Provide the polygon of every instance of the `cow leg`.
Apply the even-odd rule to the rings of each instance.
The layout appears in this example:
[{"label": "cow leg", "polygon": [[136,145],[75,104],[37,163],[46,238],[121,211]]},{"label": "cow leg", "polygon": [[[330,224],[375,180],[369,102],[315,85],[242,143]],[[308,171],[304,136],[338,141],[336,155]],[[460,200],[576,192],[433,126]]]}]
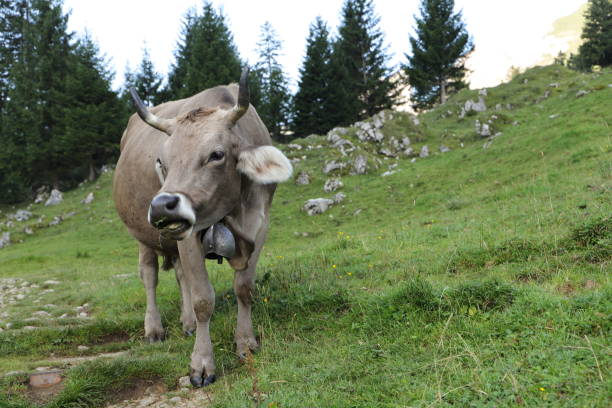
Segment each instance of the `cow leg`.
[{"label": "cow leg", "polygon": [[254,335],[251,314],[252,297],[255,287],[255,268],[257,260],[256,254],[253,254],[249,262],[249,267],[241,271],[235,271],[234,284],[234,290],[237,300],[238,309],[237,318],[237,325],[235,335],[236,351],[240,359],[245,359],[250,351],[257,350],[258,344]]},{"label": "cow leg", "polygon": [[174,266],[176,278],[178,284],[181,292],[181,315],[180,319],[182,324],[183,330],[185,334],[190,336],[194,334],[196,325],[196,319],[191,300],[191,294],[189,286],[186,281],[180,260],[178,257],[174,262]]},{"label": "cow leg", "polygon": [[190,382],[195,387],[202,387],[215,381],[215,365],[209,327],[210,320],[214,310],[215,300],[214,290],[209,281],[207,272],[204,263],[204,252],[201,244],[195,234],[190,237],[178,242],[178,247],[185,280],[190,290],[192,304],[196,320],[196,337],[190,363]]},{"label": "cow leg", "polygon": [[160,314],[156,302],[156,289],[158,282],[158,262],[157,255],[154,250],[139,242],[139,271],[140,277],[144,285],[146,293],[145,333],[145,339],[152,343],[162,341],[165,337],[165,332],[162,324]]}]

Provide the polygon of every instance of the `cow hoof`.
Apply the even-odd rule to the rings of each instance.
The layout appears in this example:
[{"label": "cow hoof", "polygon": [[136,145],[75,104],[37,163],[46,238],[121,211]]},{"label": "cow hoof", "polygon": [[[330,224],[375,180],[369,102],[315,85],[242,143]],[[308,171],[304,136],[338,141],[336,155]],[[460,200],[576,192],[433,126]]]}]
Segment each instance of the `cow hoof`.
[{"label": "cow hoof", "polygon": [[190,376],[190,381],[193,387],[196,388],[201,388],[203,385],[203,378],[200,376]]},{"label": "cow hoof", "polygon": [[186,336],[191,336],[195,333],[195,329],[186,329],[185,328],[184,333]]},{"label": "cow hoof", "polygon": [[190,376],[190,381],[193,387],[197,388],[201,388],[201,387],[210,385],[216,381],[216,377],[213,373],[213,375],[210,375],[204,379],[200,376]]}]

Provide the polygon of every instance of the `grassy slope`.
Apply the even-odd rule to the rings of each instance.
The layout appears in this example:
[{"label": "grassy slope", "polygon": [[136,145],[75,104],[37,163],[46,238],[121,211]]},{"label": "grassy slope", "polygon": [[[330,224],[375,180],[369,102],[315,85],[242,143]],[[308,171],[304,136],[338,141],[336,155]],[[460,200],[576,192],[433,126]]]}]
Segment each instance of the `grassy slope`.
[{"label": "grassy slope", "polygon": [[[256,406],[258,395],[264,407],[361,406],[390,407],[444,405],[465,406],[610,406],[610,314],[612,310],[612,286],[610,280],[612,154],[612,72],[583,76],[556,66],[530,70],[510,83],[489,90],[487,105],[512,103],[512,109],[456,118],[464,100],[476,97],[474,91],[463,91],[442,108],[422,116],[419,128],[408,125],[409,118],[399,115],[384,127],[385,136],[409,136],[417,147],[426,142],[432,150],[441,142],[453,150],[413,163],[401,159],[396,175],[379,177],[389,161],[372,175],[343,177],[346,200],[323,215],[309,217],[299,210],[306,199],[322,196],[325,178],[319,170],[324,159],[336,154],[327,150],[299,151],[310,157],[295,167],[312,171],[315,180],[308,186],[282,185],[275,198],[271,231],[260,263],[255,322],[263,346],[250,365],[240,366],[234,357],[232,343],[236,309],[228,266],[209,266],[218,298],[212,329],[220,378],[212,388],[217,407]],[[108,390],[138,378],[162,377],[172,389],[186,370],[193,339],[182,337],[178,319],[179,297],[172,273],[161,273],[159,302],[170,337],[161,345],[141,343],[145,296],[136,274],[137,250],[114,213],[110,195],[110,175],[105,175],[96,183],[66,194],[66,202],[55,208],[34,207],[35,215],[78,212],[59,226],[40,230],[19,244],[0,250],[0,277],[17,277],[40,284],[49,278],[61,281],[39,304],[55,303],[55,317],[87,302],[94,318],[29,322],[22,320],[43,307],[26,301],[8,310],[15,328],[27,325],[45,326],[37,331],[9,330],[0,333],[0,372],[38,367],[51,355],[77,355],[77,344],[93,346],[89,352],[130,349],[126,359],[86,364],[68,373],[67,387],[49,406],[98,406]],[[0,406],[23,407],[29,404],[21,398],[23,376],[0,379]],[[498,116],[493,127],[503,133],[486,151],[473,134],[474,119],[485,121],[494,113]],[[97,197],[88,208],[78,203],[91,190]],[[579,89],[591,90],[590,94],[576,99]],[[534,103],[547,89],[551,97]],[[110,332],[118,341],[106,342]]]}]

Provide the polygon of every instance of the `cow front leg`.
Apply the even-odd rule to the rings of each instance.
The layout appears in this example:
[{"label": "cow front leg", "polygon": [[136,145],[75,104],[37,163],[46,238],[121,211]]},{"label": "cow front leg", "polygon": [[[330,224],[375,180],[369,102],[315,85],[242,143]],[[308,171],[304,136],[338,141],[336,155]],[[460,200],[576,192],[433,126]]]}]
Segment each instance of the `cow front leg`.
[{"label": "cow front leg", "polygon": [[252,298],[255,287],[255,266],[253,261],[250,267],[242,271],[236,271],[234,279],[234,290],[237,300],[238,309],[237,318],[237,325],[235,335],[236,351],[240,359],[245,359],[250,351],[254,351],[258,348],[258,344],[255,338],[252,323],[251,312]]},{"label": "cow front leg", "polygon": [[160,314],[156,302],[156,289],[158,282],[158,262],[157,255],[154,250],[139,242],[139,274],[145,288],[146,296],[145,331],[145,339],[151,343],[164,340],[165,336],[165,332],[162,324]]},{"label": "cow front leg", "polygon": [[196,326],[196,319],[191,299],[191,293],[190,288],[186,281],[180,260],[177,258],[174,262],[174,266],[176,278],[181,294],[181,315],[180,319],[182,324],[183,331],[185,334],[190,336],[194,334]]},{"label": "cow front leg", "polygon": [[190,382],[195,387],[200,387],[208,385],[215,381],[215,366],[212,343],[209,328],[210,320],[214,310],[215,302],[214,290],[209,281],[207,272],[204,263],[204,254],[201,243],[193,236],[178,242],[178,247],[185,280],[190,289],[191,299],[196,321],[196,337],[190,363]]}]

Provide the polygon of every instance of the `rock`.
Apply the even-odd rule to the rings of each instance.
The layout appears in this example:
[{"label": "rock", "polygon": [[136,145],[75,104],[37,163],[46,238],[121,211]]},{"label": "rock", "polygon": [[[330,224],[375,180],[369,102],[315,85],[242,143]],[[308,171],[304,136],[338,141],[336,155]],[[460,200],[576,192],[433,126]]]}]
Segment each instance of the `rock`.
[{"label": "rock", "polygon": [[523,80],[523,84],[527,84],[529,82],[528,78],[526,78]]},{"label": "rock", "polygon": [[46,202],[45,201],[45,206],[51,206],[56,205],[62,202],[63,201],[63,197],[62,193],[58,190],[54,188],[51,192],[50,196]]},{"label": "rock", "polygon": [[451,149],[444,145],[440,145],[439,150],[442,153],[450,152],[451,150]]},{"label": "rock", "polygon": [[478,102],[475,102],[471,100],[467,100],[464,105],[463,108],[464,114],[471,111],[479,112],[483,112],[487,110],[486,105],[484,100],[482,96],[479,96],[479,98]]},{"label": "rock", "polygon": [[70,212],[63,215],[62,218],[65,219],[72,217],[77,214],[75,213],[77,212],[72,211],[74,212]]},{"label": "rock", "polygon": [[333,192],[337,190],[342,187],[343,187],[343,184],[341,180],[337,178],[331,178],[333,179],[328,179],[325,183],[323,188],[325,192],[330,193],[328,192]]},{"label": "rock", "polygon": [[37,311],[31,314],[34,316],[39,317],[48,317],[52,316],[49,312],[43,311]]},{"label": "rock", "polygon": [[27,221],[30,217],[31,219],[32,214],[30,211],[24,210],[19,210],[13,215],[8,217],[20,222],[25,221]]},{"label": "rock", "polygon": [[387,157],[393,158],[397,157],[397,154],[396,154],[389,149],[387,148],[383,148],[379,150],[379,154],[380,154]]},{"label": "rock", "polygon": [[302,146],[298,144],[289,144],[288,143],[287,148],[295,150],[301,150],[302,148]]},{"label": "rock", "polygon": [[177,404],[181,402],[182,400],[182,398],[178,396],[177,396],[170,398],[168,401],[174,404]]},{"label": "rock", "polygon": [[410,139],[407,137],[403,137],[401,141],[401,145],[405,148],[407,148],[411,143]]},{"label": "rock", "polygon": [[501,111],[503,108],[501,104],[496,104],[495,109],[497,111]]},{"label": "rock", "polygon": [[549,119],[554,119],[560,116],[558,115],[560,114],[551,114],[550,116],[549,114]]},{"label": "rock", "polygon": [[365,174],[367,171],[367,157],[363,155],[359,155],[354,159],[353,166],[353,173],[358,175]]},{"label": "rock", "polygon": [[418,126],[420,125],[420,121],[417,116],[413,116],[415,115],[411,116],[411,119],[414,125],[414,126]]},{"label": "rock", "polygon": [[51,222],[49,222],[49,226],[55,226],[60,224],[63,220],[62,216],[55,216]]},{"label": "rock", "polygon": [[180,377],[178,383],[179,387],[183,388],[187,387],[191,387],[189,376],[182,376],[184,377]]},{"label": "rock", "polygon": [[323,174],[327,174],[333,171],[343,169],[346,165],[343,163],[335,161],[337,160],[333,160],[331,161],[326,163],[323,169]]},{"label": "rock", "polygon": [[558,88],[559,87],[559,83],[551,83],[550,82],[549,87],[555,88]]},{"label": "rock", "polygon": [[11,244],[10,237],[10,233],[8,232],[3,232],[0,236],[0,248],[4,248],[10,245]]},{"label": "rock", "polygon": [[62,381],[61,370],[49,370],[49,368],[45,367],[45,371],[36,369],[40,372],[38,372],[30,375],[29,381],[29,385],[33,388],[47,388],[58,384]]},{"label": "rock", "polygon": [[362,209],[357,209],[353,214],[353,216],[355,216],[359,215],[362,211]]},{"label": "rock", "polygon": [[479,90],[478,95],[481,96],[485,97],[489,94],[488,93],[486,88],[482,88],[484,89]]},{"label": "rock", "polygon": [[380,130],[373,124],[369,122],[356,122],[354,125],[357,129],[356,135],[360,141],[365,142],[373,142],[380,143],[384,138],[384,136]]},{"label": "rock", "polygon": [[43,285],[57,285],[61,283],[60,281],[54,280],[47,280],[43,282]]},{"label": "rock", "polygon": [[331,141],[329,137],[328,140],[332,143],[332,147],[338,149],[341,153],[344,157],[345,156],[356,149],[352,142],[339,136],[335,134],[332,134]]},{"label": "rock", "polygon": [[427,145],[424,145],[421,149],[420,154],[419,152],[419,157],[421,158],[425,158],[429,156],[429,150]]},{"label": "rock", "polygon": [[77,348],[78,351],[87,351],[91,348],[90,347],[83,345],[79,345]]},{"label": "rock", "polygon": [[89,204],[94,200],[94,196],[93,192],[91,192],[82,200],[81,201],[82,204]]},{"label": "rock", "polygon": [[318,198],[314,199],[310,199],[305,203],[303,208],[310,216],[323,213],[328,210],[331,205],[334,204],[334,201],[329,199],[323,198]]},{"label": "rock", "polygon": [[37,329],[37,327],[33,326],[25,326],[24,325],[23,330],[28,330],[28,331]]},{"label": "rock", "polygon": [[579,98],[589,94],[591,92],[583,90],[579,90],[576,94],[576,98]]},{"label": "rock", "polygon": [[385,172],[380,176],[384,177],[394,174],[398,171],[395,170],[390,170]]},{"label": "rock", "polygon": [[33,233],[33,231],[31,227],[27,226],[24,229],[24,233],[27,235],[32,235]]},{"label": "rock", "polygon": [[336,204],[338,204],[342,202],[346,197],[346,196],[344,193],[340,192],[334,196],[333,201]]},{"label": "rock", "polygon": [[409,147],[403,151],[402,154],[403,155],[407,157],[414,156],[416,154],[415,151],[412,147]]},{"label": "rock", "polygon": [[490,124],[481,124],[477,119],[475,122],[475,130],[477,134],[478,135],[484,138],[484,137],[488,137],[491,135],[491,131],[489,125]]},{"label": "rock", "polygon": [[296,184],[299,185],[306,185],[310,184],[310,178],[309,174],[304,171],[303,171],[299,173],[296,179]]}]

